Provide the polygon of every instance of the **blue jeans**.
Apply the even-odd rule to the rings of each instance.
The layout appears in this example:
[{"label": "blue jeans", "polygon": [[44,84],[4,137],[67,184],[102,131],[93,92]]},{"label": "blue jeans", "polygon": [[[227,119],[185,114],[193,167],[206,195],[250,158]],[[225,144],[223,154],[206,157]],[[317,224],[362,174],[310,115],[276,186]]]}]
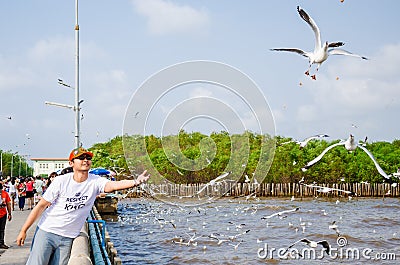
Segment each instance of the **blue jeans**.
[{"label": "blue jeans", "polygon": [[44,231],[37,227],[35,233],[32,243],[30,254],[26,265],[67,265],[70,255],[73,239]]}]

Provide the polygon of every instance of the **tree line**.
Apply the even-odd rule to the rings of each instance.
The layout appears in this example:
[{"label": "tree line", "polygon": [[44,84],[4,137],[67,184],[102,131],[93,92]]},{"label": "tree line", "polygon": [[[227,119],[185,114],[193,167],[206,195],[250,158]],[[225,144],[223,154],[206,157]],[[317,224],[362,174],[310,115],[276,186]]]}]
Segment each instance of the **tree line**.
[{"label": "tree line", "polygon": [[3,178],[9,176],[26,176],[32,174],[33,170],[28,164],[24,156],[19,155],[18,153],[14,153],[10,151],[6,151],[0,150],[0,159],[1,165],[0,178]]},{"label": "tree line", "polygon": [[[337,183],[341,182],[354,183],[360,182],[381,183],[384,179],[378,172],[373,162],[365,152],[359,148],[352,152],[348,152],[343,146],[336,147],[329,151],[316,165],[304,172],[300,169],[308,162],[318,156],[326,147],[340,141],[312,140],[302,150],[296,142],[286,143],[294,139],[280,136],[263,135],[247,131],[241,134],[231,135],[224,131],[212,133],[208,136],[198,132],[189,133],[182,130],[178,134],[160,137],[153,135],[146,136],[138,135],[130,135],[118,136],[105,143],[98,143],[89,148],[95,155],[93,159],[93,167],[103,167],[113,170],[122,175],[128,175],[141,172],[145,169],[149,169],[152,176],[161,175],[170,181],[180,184],[205,183],[215,178],[222,173],[229,171],[236,175],[235,179],[242,183],[254,176],[266,183],[290,183],[297,182],[304,177],[308,182],[329,183]],[[392,142],[378,142],[366,143],[366,147],[374,156],[382,168],[388,175],[400,169],[400,139]]]}]

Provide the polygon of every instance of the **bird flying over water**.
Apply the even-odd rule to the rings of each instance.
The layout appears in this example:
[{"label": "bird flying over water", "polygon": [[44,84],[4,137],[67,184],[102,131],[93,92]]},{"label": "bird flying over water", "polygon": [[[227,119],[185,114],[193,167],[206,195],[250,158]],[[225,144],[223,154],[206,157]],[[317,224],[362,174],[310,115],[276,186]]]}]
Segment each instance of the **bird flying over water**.
[{"label": "bird flying over water", "polygon": [[290,210],[286,210],[272,214],[271,215],[262,217],[261,219],[267,219],[271,218],[275,216],[279,216],[279,217],[283,216],[283,214],[294,212],[299,210],[299,207],[297,207],[295,208]]},{"label": "bird flying over water", "polygon": [[[301,55],[309,59],[309,67],[305,73],[306,75],[310,75],[310,69],[313,64],[317,64],[316,71],[317,72],[322,63],[327,60],[329,55],[345,55],[349,56],[358,57],[362,59],[367,60],[368,58],[350,52],[342,49],[336,48],[344,45],[343,42],[328,43],[328,41],[322,44],[321,39],[321,34],[319,29],[317,25],[311,17],[299,6],[296,7],[300,16],[312,29],[314,33],[315,37],[315,46],[313,51],[308,52],[298,48],[275,48],[270,50],[275,51],[280,51],[293,52]],[[314,74],[310,77],[314,80],[316,80],[316,75]]]},{"label": "bird flying over water", "polygon": [[319,189],[317,191],[322,193],[326,193],[334,191],[339,191],[348,194],[350,196],[357,195],[357,194],[351,191],[339,189],[337,188],[333,188],[321,186],[316,185],[312,184],[299,184],[311,188],[315,188]]},{"label": "bird flying over water", "polygon": [[304,243],[310,247],[315,248],[319,245],[321,245],[324,249],[327,254],[330,255],[331,250],[331,246],[330,245],[326,240],[318,241],[313,241],[306,238],[304,238],[302,239],[297,241],[292,244],[286,249],[285,253],[296,244],[300,242]]},{"label": "bird flying over water", "polygon": [[228,176],[231,172],[227,172],[219,176],[207,183],[194,195],[192,196],[198,195],[205,189],[209,186],[211,185],[212,186],[219,182],[220,181],[222,181],[222,179]]}]

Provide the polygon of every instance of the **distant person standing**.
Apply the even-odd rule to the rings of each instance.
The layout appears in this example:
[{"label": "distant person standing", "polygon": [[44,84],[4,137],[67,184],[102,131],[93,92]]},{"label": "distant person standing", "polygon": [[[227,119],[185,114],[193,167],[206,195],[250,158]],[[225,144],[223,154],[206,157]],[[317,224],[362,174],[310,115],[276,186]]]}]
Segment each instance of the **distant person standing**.
[{"label": "distant person standing", "polygon": [[26,191],[25,180],[24,178],[21,178],[17,187],[19,208],[22,212],[24,210],[25,202]]},{"label": "distant person standing", "polygon": [[17,238],[17,245],[24,245],[26,234],[28,230],[36,220],[40,217],[32,243],[30,255],[26,264],[29,265],[42,265],[51,264],[66,265],[68,262],[72,244],[74,238],[78,236],[83,225],[92,208],[97,195],[101,193],[130,188],[141,184],[147,181],[150,176],[145,171],[134,180],[111,181],[105,178],[89,173],[92,163],[93,153],[90,152],[83,148],[73,149],[69,156],[69,164],[73,168],[73,172],[58,176],[54,179],[38,203],[30,213],[21,230]]},{"label": "distant person standing", "polygon": [[12,177],[9,183],[9,195],[11,199],[11,205],[12,211],[14,211],[15,205],[15,201],[17,197],[16,177]]},{"label": "distant person standing", "polygon": [[[43,194],[43,188],[45,185],[44,181],[42,180],[41,176],[37,175],[34,184],[35,197],[37,198],[38,201],[42,196]],[[36,201],[35,202],[36,204]]]},{"label": "distant person standing", "polygon": [[0,183],[0,249],[6,249],[10,248],[5,244],[5,228],[7,220],[11,221],[12,218],[11,201],[9,194],[5,191],[3,191],[3,185],[4,184]]},{"label": "distant person standing", "polygon": [[33,209],[34,203],[34,181],[32,176],[28,176],[25,184],[26,188],[26,198],[28,202],[29,208],[28,208],[29,210]]}]

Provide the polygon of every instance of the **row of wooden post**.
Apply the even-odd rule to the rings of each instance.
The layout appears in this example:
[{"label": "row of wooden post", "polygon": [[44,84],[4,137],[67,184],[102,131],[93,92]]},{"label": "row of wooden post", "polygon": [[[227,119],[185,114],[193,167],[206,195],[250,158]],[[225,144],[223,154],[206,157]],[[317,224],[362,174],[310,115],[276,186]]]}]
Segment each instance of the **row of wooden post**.
[{"label": "row of wooden post", "polygon": [[[150,191],[153,195],[162,196],[178,196],[182,197],[209,196],[224,196],[233,197],[255,195],[258,197],[284,197],[288,196],[305,197],[337,197],[348,196],[349,194],[341,191],[333,190],[329,192],[321,192],[319,188],[314,188],[297,183],[264,183],[260,184],[238,183],[220,183],[214,186],[208,185],[203,191],[199,192],[206,184],[165,184],[155,185],[147,184],[143,190]],[[400,197],[400,187],[386,183],[339,183],[337,184],[318,184],[318,186],[333,188],[352,192],[357,195],[350,196],[365,197]],[[140,197],[147,193],[138,188],[135,192],[130,192],[129,197]]]}]

